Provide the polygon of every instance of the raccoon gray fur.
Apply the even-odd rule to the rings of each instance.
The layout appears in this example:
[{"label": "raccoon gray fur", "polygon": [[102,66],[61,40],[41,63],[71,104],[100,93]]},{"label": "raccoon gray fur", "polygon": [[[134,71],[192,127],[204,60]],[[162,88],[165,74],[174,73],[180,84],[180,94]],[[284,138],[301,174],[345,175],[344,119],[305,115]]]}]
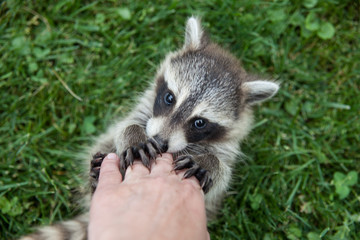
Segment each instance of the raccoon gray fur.
[{"label": "raccoon gray fur", "polygon": [[[137,158],[141,159],[144,165],[150,167],[150,163],[160,152],[168,152],[174,155],[174,170],[186,169],[185,177],[195,176],[199,181],[205,193],[206,208],[208,213],[214,212],[225,193],[231,179],[232,170],[240,151],[239,144],[250,131],[253,119],[252,106],[272,97],[278,90],[279,86],[274,82],[257,79],[244,71],[237,59],[216,44],[211,42],[202,28],[198,18],[192,17],[187,20],[184,46],[180,50],[168,54],[158,70],[155,80],[145,92],[133,110],[127,117],[111,126],[105,133],[101,135],[91,148],[91,153],[94,157],[91,163],[90,176],[92,189],[95,190],[102,160],[107,153],[114,152],[120,157],[120,165],[122,173]],[[86,219],[68,221],[43,230],[25,239],[86,239]]]}]

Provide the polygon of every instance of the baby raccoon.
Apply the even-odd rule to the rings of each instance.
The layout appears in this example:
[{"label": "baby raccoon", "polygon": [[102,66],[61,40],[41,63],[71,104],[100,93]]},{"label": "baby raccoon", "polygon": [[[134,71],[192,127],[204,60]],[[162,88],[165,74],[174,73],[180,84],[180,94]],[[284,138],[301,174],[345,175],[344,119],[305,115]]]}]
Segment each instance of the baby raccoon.
[{"label": "baby raccoon", "polygon": [[279,87],[276,83],[267,81],[257,80],[247,74],[234,57],[217,45],[211,42],[201,27],[199,19],[192,17],[186,23],[185,44],[181,50],[168,54],[158,70],[155,80],[140,100],[135,108],[128,117],[112,126],[105,134],[99,137],[98,141],[92,149],[95,153],[91,172],[93,189],[95,189],[101,162],[106,153],[115,152],[119,155],[121,168],[123,172],[136,158],[140,158],[144,165],[150,168],[150,162],[156,157],[157,153],[166,152],[172,153],[174,157],[174,170],[186,169],[185,178],[195,176],[206,194],[206,207],[208,211],[212,211],[227,189],[231,176],[231,170],[240,152],[239,143],[248,133],[251,127],[252,117],[251,106],[272,97],[277,91]]},{"label": "baby raccoon", "polygon": [[[187,20],[184,46],[180,50],[168,54],[158,70],[155,80],[145,92],[134,109],[127,117],[111,126],[103,135],[99,136],[91,150],[94,155],[91,165],[90,175],[92,190],[95,190],[102,160],[107,153],[114,152],[120,157],[120,167],[122,172],[137,159],[141,159],[142,163],[149,168],[151,163],[159,153],[165,152],[172,153],[174,157],[174,170],[186,170],[184,177],[188,178],[194,176],[198,179],[205,194],[206,208],[209,213],[214,211],[229,185],[234,164],[240,152],[239,143],[250,132],[253,115],[251,109],[253,105],[270,98],[278,91],[279,85],[270,81],[259,80],[245,72],[236,58],[211,41],[201,27],[199,19],[192,17]],[[68,237],[73,233],[86,238],[71,224],[64,222],[58,234],[63,234],[66,229]],[[38,239],[62,239],[47,234],[43,231],[37,234]],[[86,225],[86,220],[77,220],[77,224]],[[82,231],[87,228],[81,227]]]}]

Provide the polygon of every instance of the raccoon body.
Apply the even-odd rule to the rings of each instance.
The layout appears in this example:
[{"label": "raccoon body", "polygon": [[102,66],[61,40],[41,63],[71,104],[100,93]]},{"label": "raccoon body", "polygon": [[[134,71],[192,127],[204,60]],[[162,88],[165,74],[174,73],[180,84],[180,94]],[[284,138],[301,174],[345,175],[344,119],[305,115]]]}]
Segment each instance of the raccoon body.
[{"label": "raccoon body", "polygon": [[[205,193],[206,208],[208,213],[213,213],[227,190],[231,177],[233,166],[237,158],[241,154],[239,144],[249,132],[251,127],[253,116],[251,108],[255,104],[272,97],[278,90],[278,84],[270,81],[259,80],[245,72],[236,58],[211,41],[201,27],[199,19],[192,17],[187,20],[184,46],[180,50],[168,54],[158,70],[154,81],[144,93],[133,110],[127,117],[111,126],[105,133],[101,135],[91,148],[91,154],[95,156],[91,164],[91,185],[94,191],[97,184],[97,178],[102,160],[107,153],[116,152],[120,158],[120,164],[122,173],[136,158],[140,158],[144,165],[150,167],[150,163],[155,158],[157,153],[164,152],[172,153],[174,157],[174,170],[186,169],[185,177],[195,176],[199,181]],[[47,229],[40,229],[33,239],[65,239],[58,236],[71,236],[85,232],[81,226],[78,231],[68,227],[74,225],[64,222]],[[53,233],[51,237],[45,234],[50,229],[60,234]],[[86,233],[76,238],[68,239],[86,239]]]}]

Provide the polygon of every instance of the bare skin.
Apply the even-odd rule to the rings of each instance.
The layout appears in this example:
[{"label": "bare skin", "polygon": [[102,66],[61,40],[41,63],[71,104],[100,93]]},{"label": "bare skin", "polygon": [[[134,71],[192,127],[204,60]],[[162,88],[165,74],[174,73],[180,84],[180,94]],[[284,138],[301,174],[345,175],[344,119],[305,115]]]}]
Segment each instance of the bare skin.
[{"label": "bare skin", "polygon": [[160,157],[151,166],[151,173],[140,161],[136,161],[127,170],[123,181],[119,169],[119,158],[114,154],[109,154],[104,160],[102,164],[97,188],[92,199],[90,211],[90,222],[88,232],[89,240],[98,239],[104,239],[108,240],[115,239],[164,240],[171,239],[209,239],[209,235],[207,231],[204,195],[198,182],[194,177],[187,179],[182,179],[184,172],[176,173],[173,169],[173,160],[171,154],[164,154]]}]

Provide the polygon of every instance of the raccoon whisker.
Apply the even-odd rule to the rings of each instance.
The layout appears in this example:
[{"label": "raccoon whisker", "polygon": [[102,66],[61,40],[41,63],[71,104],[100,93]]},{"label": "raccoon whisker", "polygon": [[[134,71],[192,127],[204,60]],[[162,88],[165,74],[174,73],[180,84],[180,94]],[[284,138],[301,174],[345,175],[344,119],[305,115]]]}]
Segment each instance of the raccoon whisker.
[{"label": "raccoon whisker", "polygon": [[186,150],[188,149],[184,149],[184,153],[185,155],[189,155],[190,153]]},{"label": "raccoon whisker", "polygon": [[203,146],[198,144],[188,144],[187,148],[185,149],[188,150],[196,154],[203,154],[208,152],[208,149],[207,151],[206,147]]}]

